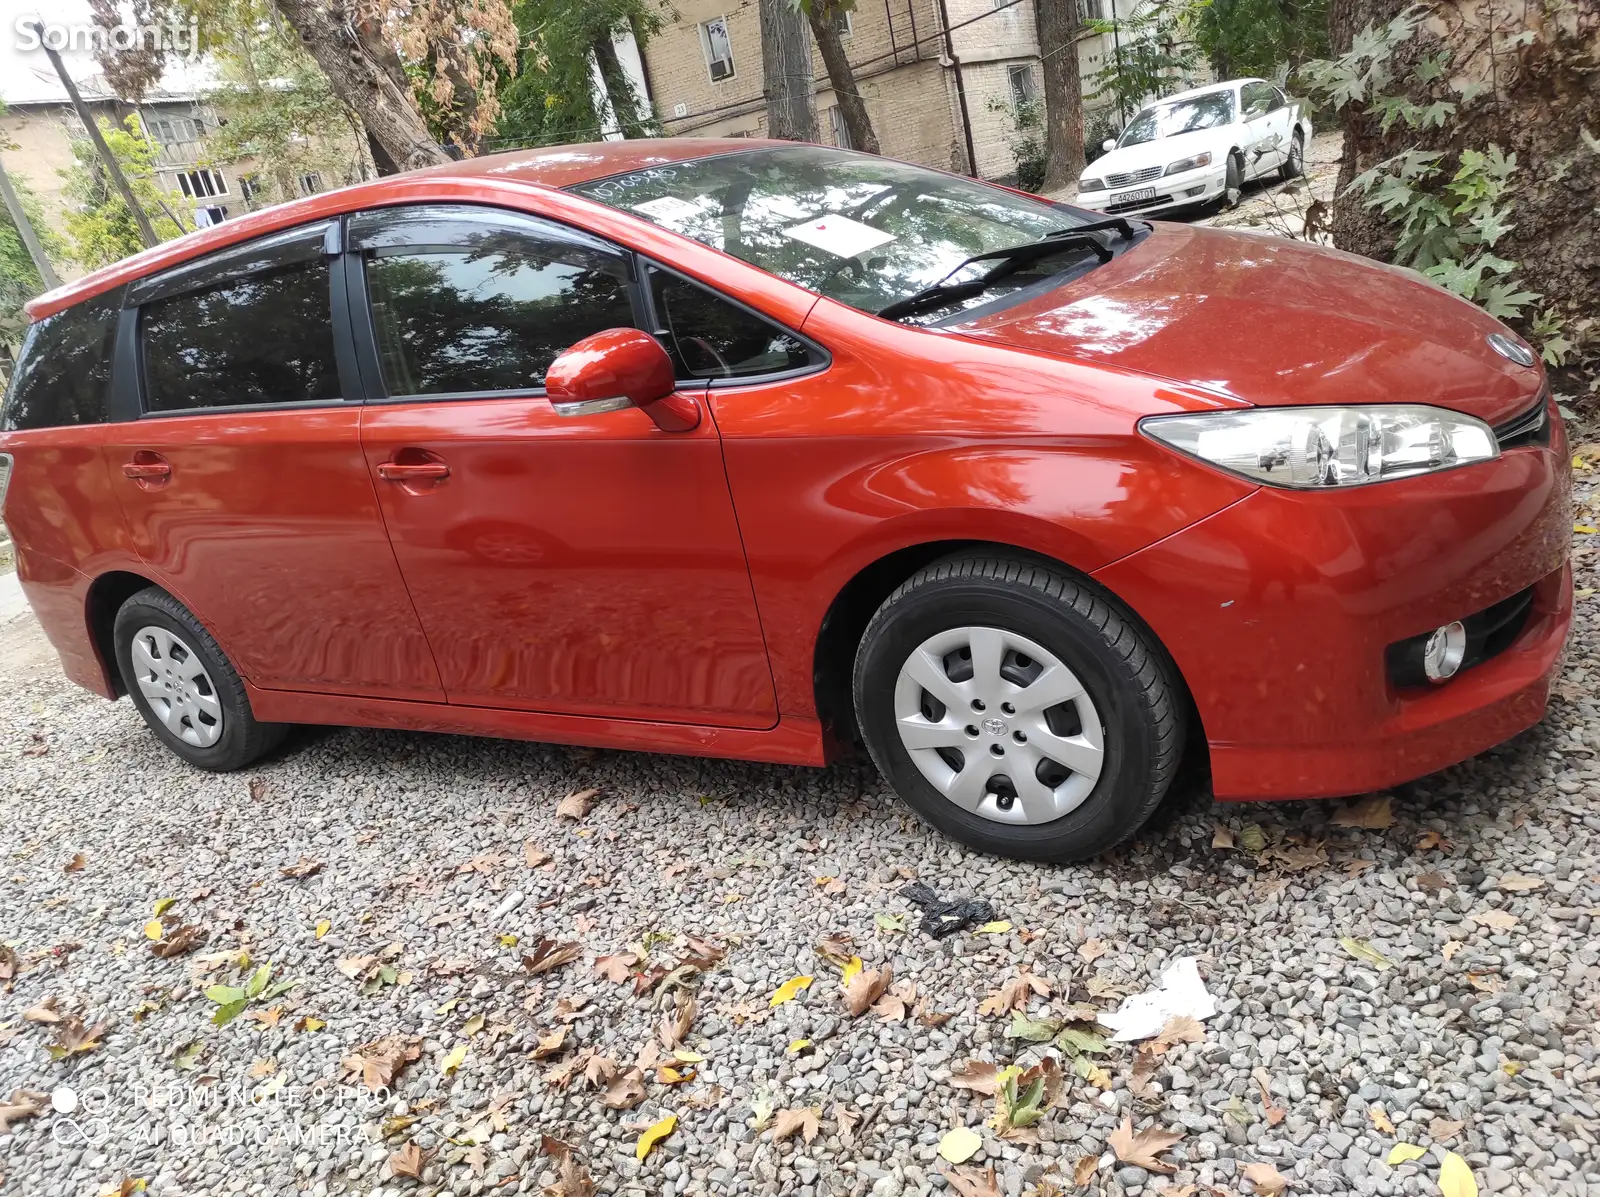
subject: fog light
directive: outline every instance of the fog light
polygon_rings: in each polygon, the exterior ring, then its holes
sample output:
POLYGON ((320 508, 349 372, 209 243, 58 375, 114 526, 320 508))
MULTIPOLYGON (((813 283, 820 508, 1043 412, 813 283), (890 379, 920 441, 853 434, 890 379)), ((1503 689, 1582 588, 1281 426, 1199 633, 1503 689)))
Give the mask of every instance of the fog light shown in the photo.
POLYGON ((1423 666, 1425 675, 1430 682, 1442 683, 1450 679, 1461 667, 1466 647, 1466 629, 1459 620, 1436 629, 1427 639, 1423 652, 1423 666))

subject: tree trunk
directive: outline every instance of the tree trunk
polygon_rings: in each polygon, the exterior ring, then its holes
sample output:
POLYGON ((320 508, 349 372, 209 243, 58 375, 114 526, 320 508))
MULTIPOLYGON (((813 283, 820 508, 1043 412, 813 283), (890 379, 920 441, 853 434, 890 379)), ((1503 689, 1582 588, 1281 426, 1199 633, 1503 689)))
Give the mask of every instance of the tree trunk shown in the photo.
POLYGON ((277 9, 296 31, 305 47, 327 76, 331 90, 357 113, 374 142, 401 171, 445 163, 450 158, 434 140, 411 93, 396 55, 375 36, 362 36, 355 15, 338 6, 338 0, 277 0, 277 9))
POLYGON ((1082 91, 1077 45, 1081 24, 1077 0, 1035 0, 1036 22, 1041 58, 1045 107, 1044 119, 1046 135, 1046 169, 1041 191, 1057 191, 1076 184, 1085 166, 1082 91))
POLYGON ((823 61, 853 149, 874 154, 880 153, 879 143, 835 24, 836 6, 817 0, 809 8, 809 23, 823 61))
MULTIPOLYGON (((1517 157, 1509 192, 1512 229, 1493 247, 1496 255, 1519 264, 1515 274, 1522 286, 1543 296, 1539 304, 1580 321, 1600 307, 1600 226, 1592 207, 1600 188, 1600 154, 1583 142, 1582 131, 1600 132, 1600 65, 1593 48, 1600 43, 1600 6, 1593 0, 1559 0, 1528 6, 1508 0, 1439 0, 1424 23, 1389 63, 1392 81, 1381 90, 1420 101, 1449 100, 1459 107, 1443 128, 1411 130, 1398 121, 1385 136, 1377 120, 1350 104, 1341 113, 1346 136, 1333 224, 1335 243, 1342 249, 1387 260, 1397 240, 1390 222, 1365 207, 1359 194, 1343 194, 1354 176, 1410 146, 1445 152, 1444 174, 1453 173, 1461 149, 1485 150, 1492 144, 1517 157), (1427 85, 1416 82, 1412 67, 1422 56, 1448 51, 1448 77, 1427 85), (1482 83, 1482 92, 1469 100, 1451 86, 1482 83), (1519 47, 1515 40, 1529 33, 1533 39, 1519 47)), ((1409 0, 1329 0, 1329 32, 1332 54, 1343 54, 1364 26, 1389 20, 1408 6, 1409 0)), ((1600 331, 1582 332, 1581 326, 1568 332, 1582 358, 1600 351, 1600 331)))
POLYGON ((598 64, 606 95, 613 116, 624 138, 636 138, 648 136, 641 120, 633 91, 609 34, 604 34, 594 40, 592 49, 598 64))
POLYGON ((759 9, 763 70, 769 137, 788 140, 815 142, 819 140, 816 114, 813 100, 810 49, 806 38, 804 19, 788 0, 759 0, 759 9))

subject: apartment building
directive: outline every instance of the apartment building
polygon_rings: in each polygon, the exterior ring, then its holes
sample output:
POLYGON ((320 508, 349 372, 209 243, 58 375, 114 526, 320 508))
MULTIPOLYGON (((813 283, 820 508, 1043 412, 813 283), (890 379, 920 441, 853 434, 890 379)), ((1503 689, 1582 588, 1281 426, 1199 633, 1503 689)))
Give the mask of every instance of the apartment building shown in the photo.
MULTIPOLYGON (((1043 84, 1032 0, 858 0, 854 9, 840 18, 841 39, 885 155, 992 178, 1006 178, 1017 170, 1012 148, 1017 106, 1039 100, 1043 84)), ((640 85, 666 135, 765 136, 766 127, 758 0, 674 0, 675 18, 642 50, 640 85)), ((848 147, 848 136, 823 63, 812 46, 812 69, 821 141, 848 147)), ((1080 71, 1086 81, 1110 59, 1111 38, 1087 33, 1078 44, 1080 71)), ((1086 16, 1102 16, 1111 0, 1080 0, 1086 16)))

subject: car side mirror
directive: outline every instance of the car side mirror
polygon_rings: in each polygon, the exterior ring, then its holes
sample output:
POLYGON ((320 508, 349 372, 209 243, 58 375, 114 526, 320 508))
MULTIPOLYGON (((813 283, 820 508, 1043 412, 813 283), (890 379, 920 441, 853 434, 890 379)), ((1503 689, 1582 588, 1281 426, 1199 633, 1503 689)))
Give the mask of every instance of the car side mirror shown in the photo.
POLYGON ((697 426, 701 417, 699 404, 690 396, 677 393, 673 362, 655 337, 635 328, 613 328, 586 337, 560 354, 545 373, 546 395, 556 414, 565 417, 599 414, 635 406, 646 413, 661 431, 687 432, 697 426))
POLYGON ((1116 148, 1116 140, 1108 138, 1102 144, 1102 150, 1108 153, 1112 151, 1116 148))

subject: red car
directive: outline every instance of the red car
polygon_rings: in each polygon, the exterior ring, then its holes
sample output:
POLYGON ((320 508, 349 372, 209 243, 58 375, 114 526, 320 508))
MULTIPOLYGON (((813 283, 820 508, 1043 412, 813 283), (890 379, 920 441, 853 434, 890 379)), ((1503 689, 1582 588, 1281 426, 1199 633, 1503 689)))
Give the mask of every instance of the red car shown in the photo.
POLYGON ((969 845, 1015 856, 1065 861, 1102 851, 1133 833, 1161 799, 1186 753, 1207 756, 1222 800, 1347 795, 1389 786, 1467 758, 1536 723, 1570 623, 1569 470, 1561 425, 1530 349, 1495 320, 1411 273, 1295 242, 1111 217, 896 161, 797 144, 657 139, 485 157, 290 203, 163 245, 40 298, 8 398, 0 449, 13 460, 4 509, 25 590, 72 679, 110 699, 128 693, 158 738, 197 767, 238 770, 271 749, 290 722, 381 726, 821 765, 859 741, 920 816, 969 845))

